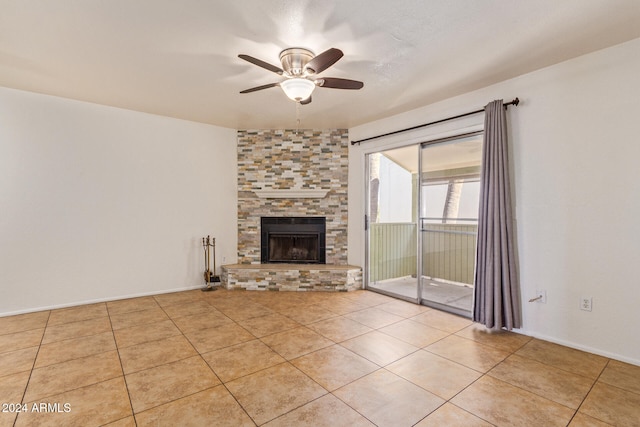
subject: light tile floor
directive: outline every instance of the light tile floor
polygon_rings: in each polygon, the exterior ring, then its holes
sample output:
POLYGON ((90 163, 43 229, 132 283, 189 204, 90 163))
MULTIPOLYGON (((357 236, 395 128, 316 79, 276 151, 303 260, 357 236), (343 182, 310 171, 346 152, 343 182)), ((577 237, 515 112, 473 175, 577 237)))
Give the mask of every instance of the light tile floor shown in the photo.
POLYGON ((212 293, 195 290, 0 318, 0 427, 44 425, 63 426, 257 426, 490 426, 640 426, 640 367, 512 333, 487 331, 469 320, 367 291, 342 293, 249 292, 218 290, 212 293))

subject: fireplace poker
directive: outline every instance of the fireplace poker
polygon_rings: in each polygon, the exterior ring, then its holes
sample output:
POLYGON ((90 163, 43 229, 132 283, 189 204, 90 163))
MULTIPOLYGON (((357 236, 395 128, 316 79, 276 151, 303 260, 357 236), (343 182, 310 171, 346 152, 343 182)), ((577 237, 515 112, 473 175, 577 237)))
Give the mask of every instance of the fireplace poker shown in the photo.
POLYGON ((211 272, 210 281, 215 283, 216 282, 221 282, 220 276, 215 274, 216 270, 216 239, 212 237, 212 243, 211 245, 213 253, 213 269, 211 272))
POLYGON ((220 282, 220 277, 215 274, 216 267, 215 258, 215 238, 212 238, 208 235, 207 237, 202 239, 202 243, 204 251, 205 263, 204 280, 205 278, 205 288, 202 289, 202 291, 212 291, 217 289, 210 284, 213 282, 220 282), (210 269, 211 264, 210 260, 211 256, 211 248, 213 248, 213 258, 214 256, 213 270, 210 269))

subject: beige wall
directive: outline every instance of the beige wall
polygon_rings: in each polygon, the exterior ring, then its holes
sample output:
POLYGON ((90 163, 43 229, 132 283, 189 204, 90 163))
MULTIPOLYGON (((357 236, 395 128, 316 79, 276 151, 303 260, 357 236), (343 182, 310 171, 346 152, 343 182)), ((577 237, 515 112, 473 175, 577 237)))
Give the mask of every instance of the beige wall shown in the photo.
POLYGON ((236 241, 236 147, 234 130, 20 91, 0 88, 0 301, 0 315, 109 299, 203 286, 202 273, 204 266, 200 237, 210 234, 217 238, 218 266, 224 258, 235 261, 236 241))

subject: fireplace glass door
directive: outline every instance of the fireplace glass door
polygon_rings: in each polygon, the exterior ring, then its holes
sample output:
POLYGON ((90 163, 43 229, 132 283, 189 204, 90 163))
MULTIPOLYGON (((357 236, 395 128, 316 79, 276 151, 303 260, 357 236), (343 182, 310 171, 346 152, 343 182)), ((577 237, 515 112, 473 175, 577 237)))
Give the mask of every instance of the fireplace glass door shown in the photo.
POLYGON ((268 245, 269 249, 268 262, 280 262, 297 263, 318 262, 318 243, 319 233, 303 234, 290 234, 270 233, 268 245))
POLYGON ((261 217, 261 263, 287 263, 322 264, 326 263, 326 217, 261 217))

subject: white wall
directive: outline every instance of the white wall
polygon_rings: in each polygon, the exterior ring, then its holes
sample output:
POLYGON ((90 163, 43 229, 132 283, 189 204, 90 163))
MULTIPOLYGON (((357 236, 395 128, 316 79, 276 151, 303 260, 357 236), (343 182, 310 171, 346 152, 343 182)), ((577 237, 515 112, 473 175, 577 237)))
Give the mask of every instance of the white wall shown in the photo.
POLYGON ((411 172, 405 169, 385 156, 380 156, 380 173, 379 197, 378 201, 379 216, 378 220, 382 223, 397 222, 411 222, 413 215, 412 209, 413 185, 411 172))
POLYGON ((204 253, 199 239, 208 234, 216 237, 218 261, 234 262, 236 257, 236 131, 217 127, 4 88, 0 90, 0 315, 203 286, 204 253))
MULTIPOLYGON (((517 95, 522 101, 519 107, 509 107, 510 132, 524 326, 520 332, 640 365, 640 341, 637 334, 640 321, 640 276, 638 266, 640 258, 640 141, 637 127, 640 109, 640 38, 614 47, 587 55, 473 92, 394 117, 350 129, 350 139, 355 140, 477 109, 494 99, 509 101, 517 95), (528 302, 537 289, 547 290, 547 304, 528 302), (581 296, 593 297, 593 312, 579 310, 581 296)), ((438 126, 353 147, 350 152, 349 263, 363 265, 364 255, 362 222, 364 177, 363 153, 478 128, 482 121, 482 114, 438 126)))

